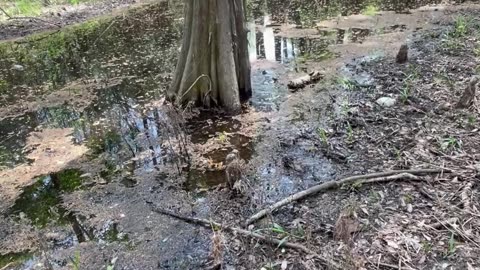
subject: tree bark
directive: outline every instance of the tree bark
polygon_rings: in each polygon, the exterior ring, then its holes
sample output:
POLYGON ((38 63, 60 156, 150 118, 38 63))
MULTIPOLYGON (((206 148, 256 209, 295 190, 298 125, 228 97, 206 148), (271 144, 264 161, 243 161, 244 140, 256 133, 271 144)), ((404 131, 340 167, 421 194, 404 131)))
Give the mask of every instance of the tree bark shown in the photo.
POLYGON ((233 113, 239 112, 241 107, 241 101, 245 101, 251 96, 250 67, 248 56, 248 44, 245 23, 244 0, 185 0, 185 19, 183 43, 172 84, 168 92, 168 97, 178 105, 186 105, 190 104, 207 107, 220 106, 233 113))

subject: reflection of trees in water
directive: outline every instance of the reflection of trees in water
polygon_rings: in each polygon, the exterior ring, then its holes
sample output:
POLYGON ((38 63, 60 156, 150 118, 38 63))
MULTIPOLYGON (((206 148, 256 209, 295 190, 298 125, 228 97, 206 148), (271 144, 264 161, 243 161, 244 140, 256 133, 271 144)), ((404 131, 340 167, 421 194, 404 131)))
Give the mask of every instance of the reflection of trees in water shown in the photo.
POLYGON ((133 160, 137 168, 141 167, 150 170, 155 166, 170 163, 176 164, 179 170, 181 162, 188 162, 188 156, 185 137, 183 133, 182 121, 175 111, 167 106, 159 105, 145 110, 134 101, 134 99, 117 96, 117 102, 108 110, 104 112, 100 118, 83 119, 79 125, 75 126, 74 136, 77 142, 86 142, 93 155, 107 155, 108 159, 118 164, 122 164, 127 161, 133 160))
POLYGON ((346 16, 359 13, 369 6, 374 6, 380 10, 390 10, 400 12, 410 9, 414 9, 429 4, 437 4, 442 2, 442 0, 252 0, 249 6, 252 8, 252 14, 255 18, 259 18, 265 14, 271 14, 273 21, 280 23, 284 23, 288 21, 300 25, 310 25, 316 20, 326 19, 330 17, 334 17, 339 15, 346 16))

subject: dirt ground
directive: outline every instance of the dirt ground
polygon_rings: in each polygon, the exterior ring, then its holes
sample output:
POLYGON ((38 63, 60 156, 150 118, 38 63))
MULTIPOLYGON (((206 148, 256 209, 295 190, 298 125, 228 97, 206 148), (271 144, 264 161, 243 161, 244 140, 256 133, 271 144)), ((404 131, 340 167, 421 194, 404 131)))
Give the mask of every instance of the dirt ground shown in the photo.
POLYGON ((42 8, 40 16, 32 16, 12 15, 4 21, 0 21, 0 40, 8 40, 23 37, 33 33, 48 31, 57 31, 63 27, 85 21, 89 19, 104 15, 119 13, 123 9, 150 2, 147 0, 106 0, 104 1, 97 1, 82 3, 75 5, 53 5, 42 8))
MULTIPOLYGON (((278 89, 279 98, 265 110, 254 105, 265 96, 256 96, 242 114, 234 117, 202 115, 195 109, 182 112, 181 116, 161 99, 128 108, 127 121, 118 120, 114 109, 86 129, 116 130, 104 122, 120 122, 118 130, 126 133, 129 124, 149 131, 136 138, 110 136, 109 141, 125 140, 124 148, 118 151, 118 156, 127 156, 127 162, 109 172, 107 152, 95 155, 90 144, 77 143, 72 128, 58 130, 41 126, 28 133, 27 140, 29 163, 2 170, 0 211, 5 217, 0 222, 0 269, 128 269, 480 269, 480 214, 479 210, 480 148, 478 91, 471 106, 460 108, 457 104, 472 78, 480 73, 480 5, 469 3, 455 6, 445 5, 413 10, 408 14, 381 12, 374 16, 354 15, 318 22, 315 28, 300 29, 290 24, 275 28, 275 34, 283 38, 320 38, 322 31, 354 28, 367 29, 369 33, 360 38, 344 35, 341 42, 326 46, 334 56, 320 62, 310 59, 291 65, 259 58, 252 62, 253 85, 262 91, 278 89), (63 187, 60 204, 56 211, 42 209, 54 223, 40 226, 30 219, 28 207, 21 212, 10 212, 39 175, 50 175, 41 181, 46 186, 63 176, 57 172, 67 169, 80 170, 69 177, 83 179, 79 188, 63 187), (288 204, 249 226, 244 226, 247 218, 281 199, 312 186, 354 175, 411 169, 442 169, 438 174, 418 174, 416 180, 401 178, 397 180, 369 183, 356 182, 288 204), (160 208, 188 217, 200 218, 266 235, 268 239, 301 244, 308 252, 243 236, 211 224, 207 228, 151 211, 160 208), (224 157, 235 148, 246 163, 244 175, 245 190, 242 195, 234 195, 224 187, 224 157), (156 159, 151 120, 169 116, 159 122, 165 130, 182 130, 174 140, 160 141, 159 146, 169 145, 169 162, 163 163, 156 159), (301 75, 296 70, 320 70, 326 75, 322 80, 293 93, 287 90, 287 82, 301 75), (395 60, 399 47, 408 43, 408 62, 400 64, 395 60), (127 155, 134 143, 148 143, 132 158, 127 155), (188 152, 192 163, 189 168, 175 153, 188 152), (64 226, 60 217, 68 217, 73 226, 64 226)), ((74 106, 80 111, 86 110, 86 103, 98 102, 90 92, 74 106)), ((2 112, 7 118, 19 115, 13 105, 2 112)), ((35 111, 42 102, 34 101, 20 111, 35 111)), ((61 104, 62 94, 53 94, 55 105, 61 104)), ((33 197, 41 195, 38 188, 33 197)))

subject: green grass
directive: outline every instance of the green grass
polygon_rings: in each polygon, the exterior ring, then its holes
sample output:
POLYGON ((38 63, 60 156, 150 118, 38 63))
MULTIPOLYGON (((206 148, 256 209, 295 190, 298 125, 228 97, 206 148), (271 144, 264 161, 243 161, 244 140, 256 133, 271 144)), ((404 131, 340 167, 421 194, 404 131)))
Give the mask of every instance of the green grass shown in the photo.
POLYGON ((37 16, 41 14, 42 4, 38 1, 24 0, 20 0, 14 3, 17 10, 16 10, 15 14, 27 16, 37 16))
POLYGON ((343 88, 350 91, 355 90, 357 87, 357 82, 347 77, 338 77, 337 80, 336 80, 339 85, 343 88))
POLYGON ((454 31, 451 33, 456 37, 463 37, 467 35, 469 31, 469 24, 470 24, 468 19, 462 16, 460 16, 456 18, 454 24, 454 31))
POLYGON ((375 5, 372 4, 368 5, 363 9, 361 13, 364 15, 369 16, 375 16, 379 11, 378 7, 375 5))
POLYGON ((442 39, 442 44, 445 49, 452 50, 456 50, 464 48, 465 44, 464 39, 472 35, 472 31, 476 26, 471 17, 458 16, 456 17, 452 27, 450 29, 444 36, 443 41, 442 39))
POLYGON ((403 103, 406 103, 411 95, 412 90, 414 81, 418 79, 420 74, 416 66, 410 65, 408 68, 407 74, 408 74, 404 82, 404 84, 401 90, 400 91, 400 97, 403 103))
POLYGON ((451 136, 447 138, 445 138, 443 139, 440 144, 441 149, 445 151, 448 150, 453 150, 460 149, 462 146, 462 142, 459 140, 451 136))
POLYGON ((322 128, 318 128, 317 131, 319 137, 321 141, 324 145, 328 145, 329 144, 328 139, 328 135, 326 130, 322 128))

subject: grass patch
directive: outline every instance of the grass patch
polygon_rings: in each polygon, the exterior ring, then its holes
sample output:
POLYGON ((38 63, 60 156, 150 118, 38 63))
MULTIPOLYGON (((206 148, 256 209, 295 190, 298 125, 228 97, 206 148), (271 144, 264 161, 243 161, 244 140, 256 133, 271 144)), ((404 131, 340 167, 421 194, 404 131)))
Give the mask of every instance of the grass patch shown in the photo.
POLYGON ((15 2, 15 4, 14 8, 10 8, 11 12, 13 11, 13 14, 9 14, 12 15, 16 15, 33 16, 37 16, 41 14, 42 6, 42 4, 38 1, 24 0, 20 0, 15 2))
POLYGON ((375 16, 379 11, 378 7, 375 5, 372 4, 368 5, 363 9, 361 13, 364 15, 369 16, 375 16))

